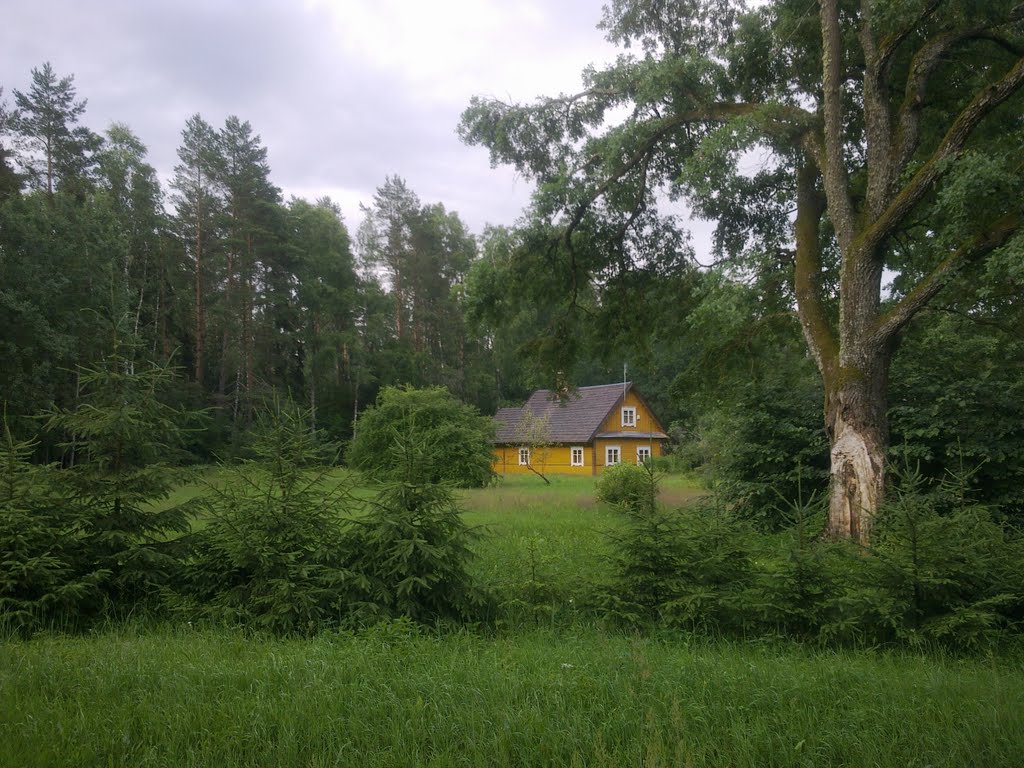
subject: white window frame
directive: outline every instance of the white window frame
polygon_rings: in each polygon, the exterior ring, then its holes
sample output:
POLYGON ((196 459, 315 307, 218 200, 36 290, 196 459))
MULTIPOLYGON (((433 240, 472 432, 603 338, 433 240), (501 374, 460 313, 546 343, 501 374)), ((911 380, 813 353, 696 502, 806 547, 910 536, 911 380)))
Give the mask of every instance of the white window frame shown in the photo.
POLYGON ((636 427, 637 423, 637 409, 634 407, 623 407, 621 410, 621 427, 636 427), (627 420, 627 414, 629 417, 627 420))
POLYGON ((638 466, 642 466, 645 460, 649 460, 652 458, 653 454, 652 450, 650 446, 638 446, 636 450, 637 455, 636 458, 636 462, 638 466))
POLYGON ((621 461, 621 447, 618 445, 607 445, 605 449, 605 466, 613 466, 619 464, 621 461), (610 461, 612 451, 615 451, 615 461, 610 461))
POLYGON ((571 466, 577 467, 581 467, 585 466, 585 453, 583 447, 570 447, 570 460, 571 466), (577 451, 578 453, 578 461, 577 458, 577 451))
POLYGON ((530 466, 530 449, 527 447, 520 447, 518 457, 519 455, 519 466, 530 466))

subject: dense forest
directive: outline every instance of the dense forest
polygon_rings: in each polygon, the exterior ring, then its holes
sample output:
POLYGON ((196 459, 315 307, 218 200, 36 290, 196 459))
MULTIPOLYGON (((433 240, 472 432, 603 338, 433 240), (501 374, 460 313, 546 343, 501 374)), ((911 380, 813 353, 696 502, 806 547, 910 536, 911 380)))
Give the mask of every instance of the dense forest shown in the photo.
MULTIPOLYGON (((534 386, 606 383, 627 372, 672 427, 674 463, 696 468, 739 509, 770 526, 782 499, 825 488, 829 470, 829 436, 821 421, 826 396, 799 318, 794 253, 787 248, 789 183, 777 168, 746 179, 736 169, 737 144, 719 147, 723 168, 708 177, 736 200, 703 190, 701 213, 718 221, 714 266, 700 265, 679 222, 646 205, 653 191, 635 189, 625 169, 620 194, 598 217, 570 220, 572 241, 555 212, 585 192, 546 178, 548 160, 499 145, 485 126, 537 117, 478 103, 467 112, 463 129, 467 141, 487 144, 542 180, 532 209, 517 226, 474 233, 441 202, 424 203, 399 175, 385 177, 353 231, 330 200, 282 199, 256 127, 235 116, 217 128, 196 114, 183 125, 173 178, 162 184, 141 141, 126 124, 111 124, 101 136, 87 127, 86 99, 77 93, 73 77, 44 64, 32 70, 27 88, 0 93, 0 390, 13 434, 38 437, 36 460, 74 463, 74 440, 57 414, 72 412, 86 399, 88 373, 116 358, 126 371, 168 367, 175 383, 166 390, 167 405, 201 416, 185 432, 183 461, 202 462, 237 454, 261 402, 276 391, 309 408, 314 426, 336 441, 349 440, 357 418, 385 385, 441 386, 485 413, 522 400, 534 386)), ((1020 262, 1012 248, 986 267, 995 273, 980 294, 974 272, 957 276, 905 331, 891 367, 888 413, 890 453, 939 483, 950 469, 970 472, 972 493, 1011 517, 1024 511, 1024 327, 1020 262)), ((889 275, 892 300, 906 294, 926 266, 907 239, 904 269, 889 275)))
POLYGON ((463 287, 479 245, 458 216, 439 203, 423 203, 399 176, 385 178, 353 234, 330 199, 285 201, 272 180, 266 148, 250 123, 232 116, 218 129, 196 114, 183 125, 174 176, 165 188, 146 159, 147 149, 127 125, 114 124, 101 136, 84 127, 86 101, 77 95, 72 77, 57 74, 47 63, 32 72, 30 88, 13 91, 14 103, 3 112, 3 177, 0 246, 3 292, 1 389, 12 424, 25 429, 26 419, 51 408, 73 408, 80 394, 79 369, 112 354, 114 334, 132 342, 131 365, 173 365, 180 379, 176 395, 195 409, 208 408, 211 419, 190 449, 199 460, 226 449, 251 422, 254 405, 271 390, 281 390, 313 409, 316 424, 338 439, 349 437, 356 414, 387 384, 440 385, 485 410, 494 410, 499 395, 518 397, 519 390, 500 392, 490 346, 466 328, 463 287))

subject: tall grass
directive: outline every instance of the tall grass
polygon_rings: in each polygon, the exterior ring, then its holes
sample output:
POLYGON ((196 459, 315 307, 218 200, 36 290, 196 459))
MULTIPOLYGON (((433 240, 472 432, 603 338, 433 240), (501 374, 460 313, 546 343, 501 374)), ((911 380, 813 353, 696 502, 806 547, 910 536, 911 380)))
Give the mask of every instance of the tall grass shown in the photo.
MULTIPOLYGON (((234 630, 188 626, 142 629, 124 625, 88 636, 0 640, 0 766, 178 766, 676 766, 1019 766, 1024 752, 1024 667, 1018 655, 962 659, 934 655, 819 649, 794 645, 703 640, 681 632, 633 636, 596 627, 584 603, 611 572, 608 532, 622 525, 620 516, 593 502, 592 478, 557 478, 550 488, 519 479, 463 494, 466 521, 491 531, 478 543, 477 573, 504 601, 491 634, 434 634, 402 619, 355 633, 323 633, 311 639, 275 640, 234 630)), ((695 492, 685 480, 670 481, 681 495, 695 492)))
POLYGON ((112 632, 101 636, 3 643, 0 653, 0 765, 265 766, 678 766, 1017 766, 1024 751, 1024 673, 1019 664, 997 661, 952 661, 895 654, 816 652, 790 648, 658 641, 590 631, 562 634, 540 631, 493 639, 464 635, 431 636, 398 622, 355 635, 326 635, 310 640, 264 640, 226 631, 112 632))

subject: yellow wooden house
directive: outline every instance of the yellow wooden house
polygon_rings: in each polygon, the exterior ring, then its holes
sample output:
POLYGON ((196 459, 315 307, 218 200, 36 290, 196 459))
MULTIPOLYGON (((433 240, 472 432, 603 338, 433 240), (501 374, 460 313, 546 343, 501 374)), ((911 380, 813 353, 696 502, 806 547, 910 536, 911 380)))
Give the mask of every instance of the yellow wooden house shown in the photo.
POLYGON ((599 474, 605 467, 624 462, 640 463, 662 453, 667 434, 647 403, 630 382, 583 387, 564 398, 549 390, 535 391, 523 407, 500 409, 494 417, 497 425, 493 469, 500 474, 539 472, 543 474, 599 474))

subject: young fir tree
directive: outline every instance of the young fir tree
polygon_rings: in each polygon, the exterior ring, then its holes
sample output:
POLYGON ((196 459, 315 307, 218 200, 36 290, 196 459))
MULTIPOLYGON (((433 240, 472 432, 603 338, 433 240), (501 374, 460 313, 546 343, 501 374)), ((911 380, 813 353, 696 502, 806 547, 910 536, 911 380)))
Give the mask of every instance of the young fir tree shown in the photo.
POLYGON ((397 618, 402 617, 425 623, 447 620, 464 621, 480 617, 487 602, 485 594, 478 588, 467 567, 473 555, 469 546, 474 534, 464 521, 450 484, 427 481, 422 465, 429 464, 431 451, 412 428, 399 433, 397 427, 389 450, 392 471, 365 516, 354 520, 352 531, 346 536, 352 559, 349 567, 367 579, 361 607, 371 617, 397 618))
POLYGON ((242 624, 280 634, 310 633, 342 622, 348 614, 354 590, 362 581, 345 567, 348 550, 342 536, 342 524, 348 510, 348 487, 329 480, 333 447, 322 442, 309 425, 309 412, 275 398, 257 417, 249 447, 254 457, 237 464, 224 485, 212 486, 205 506, 209 523, 196 537, 196 553, 189 576, 192 596, 200 604, 202 613, 217 620, 242 624))
POLYGON ((78 510, 81 538, 76 567, 81 577, 97 580, 108 603, 92 609, 122 615, 151 602, 160 589, 172 585, 186 548, 179 534, 189 530, 190 504, 159 506, 184 476, 170 462, 183 437, 185 420, 192 416, 163 403, 160 396, 175 376, 168 366, 142 366, 134 363, 131 343, 122 338, 117 322, 111 324, 112 352, 95 367, 79 369, 81 396, 76 408, 51 411, 47 427, 64 435, 69 466, 65 476, 78 510))
POLYGON ((78 574, 75 563, 82 541, 80 522, 54 468, 31 463, 30 459, 37 445, 36 441, 18 441, 13 438, 5 413, 0 451, 0 625, 25 634, 44 626, 70 626, 78 613, 78 606, 96 595, 97 581, 103 573, 78 574))

